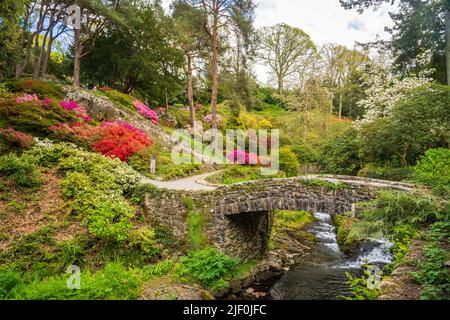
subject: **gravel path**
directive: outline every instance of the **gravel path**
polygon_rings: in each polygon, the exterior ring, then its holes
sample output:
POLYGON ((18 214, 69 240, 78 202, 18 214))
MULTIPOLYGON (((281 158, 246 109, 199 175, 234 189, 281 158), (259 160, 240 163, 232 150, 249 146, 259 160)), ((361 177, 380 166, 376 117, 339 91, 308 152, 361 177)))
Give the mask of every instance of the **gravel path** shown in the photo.
POLYGON ((209 177, 217 174, 222 171, 215 171, 217 172, 212 172, 190 177, 177 180, 169 181, 162 181, 154 180, 147 178, 143 178, 141 181, 142 184, 150 184, 160 188, 173 190, 196 191, 212 191, 218 188, 215 186, 205 184, 204 180, 209 177))

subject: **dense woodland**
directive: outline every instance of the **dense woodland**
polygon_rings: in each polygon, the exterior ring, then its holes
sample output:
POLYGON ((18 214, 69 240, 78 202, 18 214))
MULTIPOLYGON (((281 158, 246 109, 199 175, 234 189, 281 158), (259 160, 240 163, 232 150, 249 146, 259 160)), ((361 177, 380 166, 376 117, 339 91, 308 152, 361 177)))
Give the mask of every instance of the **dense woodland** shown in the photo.
MULTIPOLYGON (((0 227, 0 298, 27 299, 135 299, 141 295, 143 284, 169 274, 179 281, 187 280, 214 291, 248 266, 209 247, 200 231, 203 221, 187 198, 191 238, 188 244, 177 243, 168 230, 145 226, 139 202, 143 192, 138 185, 138 174, 149 175, 148 157, 157 154, 157 178, 171 180, 217 169, 225 170, 211 182, 224 184, 268 178, 260 175, 258 165, 211 167, 200 164, 173 165, 167 145, 134 125, 89 115, 84 106, 74 101, 64 101, 63 86, 89 89, 90 94, 107 99, 117 106, 147 120, 165 133, 181 128, 196 132, 211 129, 280 129, 280 177, 292 177, 311 172, 355 176, 409 182, 420 185, 423 190, 411 196, 398 193, 383 193, 361 217, 344 217, 338 226, 341 244, 350 246, 380 232, 395 241, 395 262, 390 271, 400 264, 411 242, 418 237, 427 241, 424 254, 428 257, 414 279, 424 288, 422 299, 448 299, 448 249, 450 173, 450 56, 449 52, 450 2, 445 0, 339 0, 341 6, 348 10, 369 11, 391 1, 399 10, 392 10, 393 27, 388 29, 391 39, 357 44, 352 49, 336 43, 316 44, 304 30, 282 23, 257 29, 254 24, 257 0, 173 0, 169 10, 164 10, 160 0, 80 0, 74 1, 32 0, 2 0, 0 4, 0 201, 0 219, 5 219, 0 227), (65 279, 59 275, 67 264, 76 262, 91 270, 86 276, 87 290, 80 293, 57 289, 65 279), (10 214, 27 215, 43 207, 56 214, 37 230, 14 230, 12 240, 8 234, 14 223, 10 214), (68 9, 73 3, 81 8, 81 30, 67 26, 68 9), (270 67, 270 82, 262 85, 256 78, 255 66, 259 63, 270 67), (205 275, 200 261, 207 265, 222 262, 220 270, 211 275, 205 275), (57 191, 55 203, 44 205, 42 195, 57 191), (67 228, 78 236, 61 240, 60 230, 67 228), (181 250, 187 254, 178 261, 171 256, 181 250), (116 279, 104 284, 103 274, 112 274, 116 279), (37 191, 33 200, 26 197, 30 188, 37 191)), ((351 287, 356 298, 376 298, 380 293, 366 289, 364 276, 351 287)))

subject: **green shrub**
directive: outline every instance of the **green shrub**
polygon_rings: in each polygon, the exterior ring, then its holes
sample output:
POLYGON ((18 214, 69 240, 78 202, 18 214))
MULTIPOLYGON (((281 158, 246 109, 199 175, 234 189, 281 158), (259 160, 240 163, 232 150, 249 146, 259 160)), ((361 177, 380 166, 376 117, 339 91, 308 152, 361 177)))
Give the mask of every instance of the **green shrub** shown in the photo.
POLYGON ((10 127, 18 131, 25 132, 29 134, 40 136, 47 136, 51 135, 50 127, 59 123, 75 122, 79 120, 73 111, 67 111, 57 103, 48 108, 44 108, 39 104, 35 102, 17 104, 12 100, 4 102, 0 102, 0 117, 3 121, 5 127, 10 127))
POLYGON ((36 147, 28 153, 35 155, 39 162, 48 163, 56 163, 61 172, 66 173, 66 177, 61 182, 62 195, 71 200, 70 205, 73 210, 85 223, 92 234, 105 240, 121 242, 128 240, 132 226, 131 221, 135 214, 134 208, 127 202, 125 197, 132 195, 138 183, 140 176, 125 164, 116 159, 111 159, 95 153, 80 150, 69 144, 58 144, 45 147, 36 147))
POLYGON ((200 283, 203 287, 216 290, 226 286, 228 280, 236 274, 238 265, 239 264, 238 260, 231 258, 223 254, 215 248, 210 247, 202 250, 189 253, 188 255, 180 258, 180 262, 177 267, 176 274, 183 280, 192 280, 200 283))
POLYGON ((0 300, 7 299, 10 297, 11 292, 13 288, 20 284, 22 280, 21 274, 19 272, 12 270, 0 270, 0 300))
POLYGON ((133 104, 135 98, 129 95, 123 93, 116 90, 100 90, 100 93, 108 97, 112 102, 120 107, 124 107, 123 108, 136 113, 136 109, 133 104))
POLYGON ((236 165, 231 165, 226 168, 223 172, 215 176, 209 177, 208 180, 213 183, 224 184, 228 185, 231 184, 248 181, 253 181, 266 179, 279 178, 284 178, 285 176, 284 172, 280 172, 275 176, 267 176, 261 175, 261 168, 257 167, 250 166, 236 165))
POLYGON ((373 164, 369 163, 362 169, 358 172, 358 176, 370 178, 375 179, 379 179, 395 181, 403 181, 408 179, 412 175, 413 171, 412 167, 397 168, 381 167, 377 167, 373 164))
POLYGON ((387 235, 391 234, 396 227, 404 225, 412 225, 416 227, 444 219, 447 219, 449 214, 445 203, 442 199, 426 194, 422 194, 418 192, 382 191, 376 199, 368 203, 363 204, 366 208, 362 214, 363 221, 356 224, 366 230, 368 234, 380 232, 387 235))
POLYGON ((339 297, 348 300, 377 300, 381 293, 381 288, 377 287, 372 287, 369 285, 372 281, 373 275, 369 270, 370 266, 366 264, 363 268, 363 275, 360 277, 352 276, 349 272, 345 272, 348 279, 347 284, 352 295, 351 297, 343 296, 339 297))
POLYGON ((21 80, 6 81, 6 87, 12 92, 24 92, 30 94, 37 94, 41 98, 48 97, 50 98, 61 99, 65 96, 62 92, 61 88, 58 84, 36 80, 27 80, 19 79, 21 80))
POLYGON ((304 211, 276 211, 275 214, 274 227, 279 228, 297 229, 301 229, 305 227, 315 221, 314 217, 311 213, 304 211))
POLYGON ((354 252, 358 247, 361 241, 366 240, 362 237, 358 237, 353 233, 351 233, 351 229, 354 224, 358 221, 358 219, 344 215, 337 215, 333 217, 334 223, 336 227, 336 235, 337 241, 342 251, 347 254, 354 252))
POLYGON ((284 172, 285 172, 287 177, 291 177, 298 176, 300 172, 300 164, 295 154, 290 148, 286 146, 281 148, 280 147, 279 158, 280 170, 284 172))
POLYGON ((36 188, 40 186, 43 182, 41 178, 39 170, 36 164, 36 159, 29 155, 25 154, 20 157, 12 153, 11 154, 0 157, 0 172, 17 183, 19 185, 25 187, 36 188))
POLYGON ((426 153, 419 161, 414 170, 414 180, 432 187, 438 192, 443 195, 450 193, 450 150, 448 149, 438 148, 440 149, 429 149, 426 153))
POLYGON ((174 264, 172 260, 165 260, 161 262, 153 265, 147 265, 143 267, 141 271, 143 274, 145 279, 147 280, 153 277, 160 277, 168 273, 174 268, 174 264))
POLYGON ((361 166, 361 160, 358 153, 359 145, 358 147, 357 133, 355 129, 349 129, 334 139, 325 144, 322 150, 319 162, 322 165, 326 172, 334 174, 351 175, 357 173, 361 166))
POLYGON ((447 148, 449 141, 449 132, 450 114, 449 110, 450 102, 450 86, 435 84, 428 84, 423 86, 409 90, 407 94, 393 106, 390 116, 383 118, 362 126, 360 131, 361 151, 365 158, 366 162, 372 162, 383 165, 388 162, 393 166, 403 166, 414 165, 418 159, 422 155, 430 148, 447 148))
POLYGON ((309 147, 305 145, 296 145, 292 147, 292 150, 296 155, 300 163, 317 163, 318 161, 318 155, 309 147))
POLYGON ((199 249, 203 247, 206 243, 207 239, 203 228, 205 223, 205 219, 202 213, 193 211, 190 211, 188 215, 188 231, 189 243, 192 249, 199 249))
POLYGON ((135 213, 134 208, 129 205, 126 201, 119 199, 112 199, 104 197, 98 199, 94 206, 90 208, 86 211, 86 216, 85 221, 90 232, 94 235, 106 240, 111 240, 119 242, 129 240, 130 234, 132 227, 131 219, 133 218, 135 213))
POLYGON ((43 281, 35 281, 15 288, 13 298, 21 300, 119 300, 129 300, 138 298, 142 283, 138 276, 131 271, 127 271, 120 263, 108 263, 104 269, 92 275, 89 271, 81 272, 81 290, 72 290, 67 287, 67 281, 68 275, 64 275, 48 278, 43 281))
POLYGON ((152 257, 160 254, 162 249, 160 244, 159 244, 155 230, 149 227, 143 227, 133 231, 131 235, 130 245, 133 246, 135 245, 139 247, 146 256, 152 257))
POLYGON ((450 277, 448 271, 448 266, 446 266, 446 262, 450 259, 448 248, 450 241, 449 233, 450 227, 450 223, 448 219, 445 221, 437 222, 431 226, 427 232, 426 239, 428 243, 423 252, 425 257, 426 258, 418 263, 419 272, 413 273, 413 276, 418 283, 422 285, 423 289, 421 298, 427 300, 450 300, 450 277))

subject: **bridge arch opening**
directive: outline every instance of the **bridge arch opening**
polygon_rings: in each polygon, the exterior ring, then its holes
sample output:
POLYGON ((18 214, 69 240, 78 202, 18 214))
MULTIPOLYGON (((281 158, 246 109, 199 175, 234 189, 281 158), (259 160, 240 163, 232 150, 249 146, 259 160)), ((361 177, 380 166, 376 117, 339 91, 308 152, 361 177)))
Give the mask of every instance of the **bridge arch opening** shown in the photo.
POLYGON ((257 211, 255 212, 248 212, 230 215, 226 216, 226 222, 227 226, 226 230, 226 252, 230 255, 247 259, 259 258, 267 252, 270 235, 271 214, 267 211, 257 211))

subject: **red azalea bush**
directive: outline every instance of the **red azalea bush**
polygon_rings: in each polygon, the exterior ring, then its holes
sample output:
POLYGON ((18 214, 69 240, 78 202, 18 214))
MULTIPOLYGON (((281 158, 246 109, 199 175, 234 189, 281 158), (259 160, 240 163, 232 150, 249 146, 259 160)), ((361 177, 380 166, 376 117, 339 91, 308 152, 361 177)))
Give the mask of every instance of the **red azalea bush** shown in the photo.
POLYGON ((124 122, 108 122, 101 125, 100 139, 91 146, 94 150, 107 156, 119 158, 121 161, 128 162, 129 157, 130 157, 153 143, 145 133, 129 124, 124 122))
POLYGON ((63 140, 74 141, 86 144, 93 150, 113 158, 118 158, 122 161, 127 162, 129 158, 138 152, 149 146, 153 143, 145 132, 135 127, 128 123, 119 121, 112 121, 110 122, 104 122, 100 127, 96 127, 83 123, 75 123, 69 124, 65 123, 56 125, 49 128, 59 139, 63 140))
POLYGON ((0 150, 6 151, 7 150, 23 149, 27 149, 33 146, 34 142, 33 137, 25 133, 15 130, 11 128, 4 129, 0 128, 0 150))
POLYGON ((92 126, 85 123, 76 122, 74 123, 60 123, 56 125, 49 127, 49 130, 53 132, 54 136, 59 140, 68 141, 79 143, 89 146, 93 143, 99 139, 101 128, 92 126))

